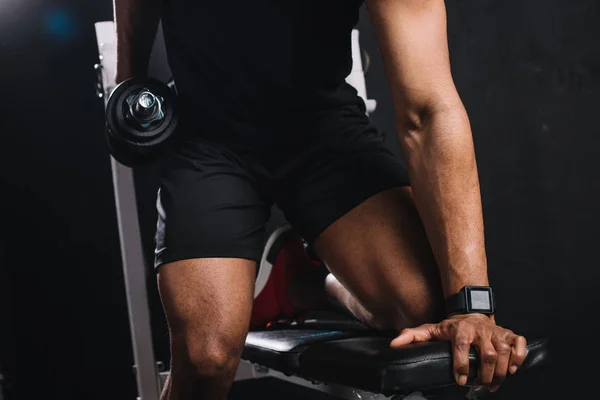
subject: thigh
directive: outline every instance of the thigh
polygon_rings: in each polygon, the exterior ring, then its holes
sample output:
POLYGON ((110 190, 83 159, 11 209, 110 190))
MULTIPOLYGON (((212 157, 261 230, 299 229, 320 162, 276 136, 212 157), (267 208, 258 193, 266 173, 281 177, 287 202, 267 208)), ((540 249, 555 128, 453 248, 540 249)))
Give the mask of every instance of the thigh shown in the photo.
POLYGON ((252 308, 256 263, 252 261, 243 259, 206 258, 185 260, 163 265, 158 268, 158 285, 171 336, 173 362, 178 368, 182 363, 198 366, 207 360, 230 360, 234 362, 239 359, 249 326, 252 308))
POLYGON ((312 243, 329 226, 366 200, 379 193, 388 189, 408 185, 407 171, 400 161, 385 145, 384 135, 370 124, 369 120, 358 107, 349 107, 322 118, 311 128, 311 142, 295 155, 287 165, 291 165, 283 177, 277 201, 286 218, 302 235, 307 242, 312 243))
POLYGON ((265 223, 269 217, 270 207, 259 192, 255 177, 243 160, 230 150, 216 144, 194 140, 180 146, 164 165, 161 175, 160 187, 157 198, 158 219, 156 233, 155 267, 181 260, 211 258, 238 258, 256 261, 260 259, 264 238, 265 223))
POLYGON ((412 325, 439 318, 443 310, 442 289, 438 271, 409 187, 402 187, 383 191, 369 198, 327 227, 318 237, 315 242, 315 249, 334 275, 359 301, 367 310, 377 316, 399 318, 406 323, 412 325))

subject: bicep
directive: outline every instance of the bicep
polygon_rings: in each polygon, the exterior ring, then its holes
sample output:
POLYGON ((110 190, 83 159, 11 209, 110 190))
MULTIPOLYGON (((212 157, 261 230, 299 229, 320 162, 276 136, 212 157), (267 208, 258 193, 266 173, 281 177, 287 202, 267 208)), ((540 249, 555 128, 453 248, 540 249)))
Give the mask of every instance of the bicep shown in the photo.
MULTIPOLYGON (((429 112, 436 107, 454 107, 460 103, 451 74, 447 37, 446 11, 444 0, 367 0, 368 7, 379 41, 387 77, 393 100, 408 114, 429 112)), ((419 115, 413 116, 418 119, 419 115)))

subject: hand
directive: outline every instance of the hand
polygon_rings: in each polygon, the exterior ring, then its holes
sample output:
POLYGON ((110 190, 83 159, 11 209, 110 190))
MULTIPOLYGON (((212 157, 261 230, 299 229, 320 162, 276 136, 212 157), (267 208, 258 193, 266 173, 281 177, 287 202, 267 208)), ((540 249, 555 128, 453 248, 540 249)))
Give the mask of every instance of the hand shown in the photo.
POLYGON ((405 329, 389 344, 394 349, 411 343, 424 342, 434 340, 448 340, 452 342, 453 348, 453 370, 456 382, 461 386, 466 384, 469 372, 469 353, 471 344, 476 347, 480 355, 480 367, 478 375, 479 384, 487 386, 491 392, 497 391, 509 371, 513 375, 523 363, 526 355, 526 339, 514 333, 495 324, 494 319, 482 314, 466 314, 453 316, 437 324, 425 324, 418 327, 405 329))

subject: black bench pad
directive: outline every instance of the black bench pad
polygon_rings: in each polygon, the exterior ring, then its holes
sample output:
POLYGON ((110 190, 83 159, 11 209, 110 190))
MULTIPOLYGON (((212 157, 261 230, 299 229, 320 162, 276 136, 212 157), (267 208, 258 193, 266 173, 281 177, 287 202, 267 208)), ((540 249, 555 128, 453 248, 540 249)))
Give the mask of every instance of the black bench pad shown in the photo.
POLYGON ((283 372, 293 373, 299 371, 298 358, 300 352, 315 344, 327 341, 348 338, 357 333, 351 331, 304 329, 287 329, 283 330, 261 331, 250 332, 247 337, 245 346, 242 358, 249 361, 283 372))
MULTIPOLYGON (((314 345, 302 351, 298 358, 299 369, 297 375, 325 382, 332 382, 364 390, 388 395, 398 393, 410 393, 414 391, 426 391, 445 386, 455 385, 452 369, 452 348, 449 342, 433 342, 413 344, 397 350, 389 348, 390 338, 374 337, 362 337, 330 341, 314 345)), ((528 344, 528 355, 521 371, 546 365, 548 361, 547 339, 538 339, 528 344)), ((470 355, 470 374, 469 381, 473 383, 478 367, 478 358, 473 348, 470 355)))
MULTIPOLYGON (((408 393, 418 390, 425 391, 455 384, 452 372, 452 357, 450 342, 432 342, 409 345, 402 349, 393 350, 388 347, 392 337, 377 336, 373 331, 362 329, 350 329, 345 325, 342 329, 289 329, 249 332, 242 358, 248 361, 286 373, 298 375, 307 379, 349 386, 354 388, 387 395, 398 393, 408 393)), ((528 345, 528 356, 518 375, 524 370, 546 366, 548 362, 548 346, 547 339, 531 340, 528 345)), ((468 381, 472 383, 477 371, 477 352, 471 350, 471 375, 468 381)))

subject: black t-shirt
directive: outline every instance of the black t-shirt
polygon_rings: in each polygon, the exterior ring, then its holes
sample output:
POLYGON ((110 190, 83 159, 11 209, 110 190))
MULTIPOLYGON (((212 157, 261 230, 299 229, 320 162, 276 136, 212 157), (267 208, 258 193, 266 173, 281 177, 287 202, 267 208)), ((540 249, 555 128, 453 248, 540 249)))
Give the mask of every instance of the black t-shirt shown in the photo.
POLYGON ((164 0, 163 27, 169 61, 182 107, 182 118, 188 123, 204 129, 204 136, 219 136, 227 134, 251 136, 267 127, 274 127, 300 120, 351 104, 363 104, 355 90, 344 81, 352 68, 351 45, 351 32, 358 20, 359 8, 364 0, 315 0, 301 1, 279 0, 164 0))

